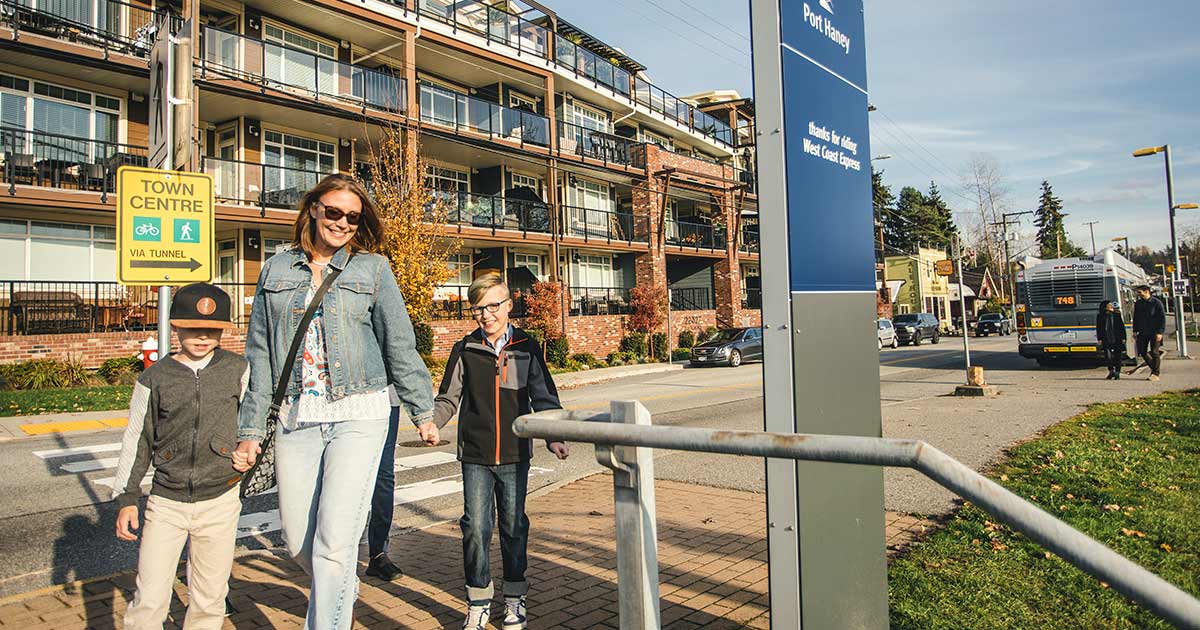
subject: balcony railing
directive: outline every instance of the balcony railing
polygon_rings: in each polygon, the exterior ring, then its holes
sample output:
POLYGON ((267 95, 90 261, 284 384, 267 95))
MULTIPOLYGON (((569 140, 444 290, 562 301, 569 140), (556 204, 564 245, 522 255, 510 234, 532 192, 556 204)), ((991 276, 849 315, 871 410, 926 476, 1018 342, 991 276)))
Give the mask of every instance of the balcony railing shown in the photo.
POLYGON ((633 77, 634 97, 635 102, 712 140, 727 146, 733 146, 734 140, 733 131, 727 123, 697 109, 675 96, 641 78, 633 77))
POLYGON ((740 251, 748 253, 759 253, 759 228, 757 224, 753 225, 743 225, 741 231, 741 241, 739 245, 740 251))
POLYGON ((574 72, 576 76, 586 77, 629 98, 632 76, 628 71, 612 63, 608 60, 582 47, 559 35, 555 41, 555 61, 561 67, 574 72))
POLYGON ((681 311, 710 310, 715 308, 713 301, 713 291, 707 287, 686 287, 682 288, 672 288, 670 292, 671 297, 670 301, 672 310, 681 311))
POLYGON ((586 241, 624 242, 628 243, 639 242, 643 243, 648 242, 649 232, 648 217, 634 215, 629 213, 592 209, 570 206, 562 206, 565 224, 563 233, 567 236, 581 237, 586 241))
POLYGON ((630 289, 613 287, 569 287, 570 301, 569 316, 588 316, 622 314, 631 314, 633 310, 630 298, 630 289))
POLYGON ((115 192, 116 171, 121 165, 147 166, 147 148, 143 147, 9 127, 0 127, 0 158, 3 162, 3 181, 8 184, 8 193, 15 196, 17 184, 100 192, 102 202, 107 202, 108 194, 115 192))
POLYGON ((205 79, 211 75, 226 76, 260 84, 264 87, 292 92, 317 101, 325 100, 394 113, 405 112, 407 101, 405 79, 386 72, 345 63, 307 51, 206 26, 203 30, 200 61, 200 76, 205 79))
MULTIPOLYGON (((17 31, 29 32, 56 38, 85 43, 123 54, 147 58, 157 31, 155 12, 150 9, 114 0, 58 1, 0 0, 0 21, 17 31)), ((178 16, 171 16, 174 23, 179 24, 178 16)))
POLYGON ((493 233, 497 230, 513 230, 527 232, 550 233, 551 227, 549 206, 541 202, 503 198, 499 196, 487 195, 464 192, 433 191, 434 199, 443 200, 448 206, 448 223, 492 229, 493 233))
POLYGON ((692 126, 693 130, 712 139, 717 142, 730 147, 735 146, 734 130, 730 127, 728 123, 698 109, 692 109, 692 126))
POLYGON ((762 296, 760 288, 744 288, 742 291, 742 308, 749 309, 762 309, 762 296))
MULTIPOLYGON (((468 285, 444 285, 434 289, 432 319, 439 320, 473 319, 468 298, 468 285)), ((510 312, 510 317, 518 318, 527 316, 527 310, 525 298, 518 290, 514 290, 511 296, 513 308, 510 312)))
POLYGON ((549 147, 550 124, 547 118, 535 113, 507 107, 422 82, 420 86, 420 113, 422 121, 454 128, 457 132, 463 129, 496 137, 544 147, 549 147))
POLYGON ((456 29, 463 29, 483 37, 489 41, 501 43, 516 49, 518 53, 527 52, 545 57, 549 32, 544 28, 520 17, 478 0, 418 0, 418 11, 421 16, 427 16, 450 25, 456 29))
POLYGON ((304 194, 330 173, 318 171, 205 156, 201 160, 201 171, 212 175, 214 182, 214 195, 218 203, 256 206, 262 208, 283 208, 296 209, 304 194))
POLYGON ((637 167, 638 156, 637 149, 642 143, 627 138, 560 121, 556 124, 558 128, 558 150, 560 154, 565 153, 602 161, 608 163, 637 167))
MULTIPOLYGON (((27 335, 156 330, 158 309, 156 288, 124 286, 116 282, 0 280, 0 335, 27 335)), ((232 319, 236 325, 245 326, 249 317, 249 309, 240 298, 243 292, 254 287, 253 283, 222 283, 216 284, 234 297, 232 319)))
POLYGON ((726 234, 724 228, 707 224, 692 222, 683 219, 679 220, 668 220, 666 227, 666 239, 669 244, 685 247, 690 247, 698 249, 723 249, 726 245, 726 234))

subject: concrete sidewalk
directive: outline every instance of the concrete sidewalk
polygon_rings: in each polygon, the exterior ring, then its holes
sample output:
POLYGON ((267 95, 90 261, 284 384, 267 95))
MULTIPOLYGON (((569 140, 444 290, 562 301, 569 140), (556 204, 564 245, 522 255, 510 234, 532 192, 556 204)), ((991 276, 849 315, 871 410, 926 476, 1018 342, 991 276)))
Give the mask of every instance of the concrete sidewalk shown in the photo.
MULTIPOLYGON (((661 480, 656 485, 663 628, 769 628, 769 608, 764 495, 661 480)), ((530 628, 618 628, 616 572, 611 475, 601 472, 531 498, 527 505, 532 524, 529 550, 530 628)), ((421 530, 398 533, 392 538, 392 557, 408 574, 393 584, 369 578, 363 582, 355 612, 355 628, 426 628, 458 627, 464 615, 460 533, 456 522, 446 522, 421 530)), ((73 583, 0 601, 0 629, 116 629, 132 594, 132 575, 127 574, 83 583, 73 583)), ((293 562, 280 552, 254 552, 237 558, 230 587, 236 611, 225 624, 226 629, 292 628, 301 627, 307 601, 308 580, 293 562)), ((892 554, 908 545, 932 523, 909 516, 887 513, 887 553, 892 554)), ((175 600, 167 628, 181 627, 184 604, 175 600)), ((493 540, 492 571, 499 577, 500 563, 498 541, 493 540)), ((185 602, 185 589, 177 584, 177 595, 185 602)))

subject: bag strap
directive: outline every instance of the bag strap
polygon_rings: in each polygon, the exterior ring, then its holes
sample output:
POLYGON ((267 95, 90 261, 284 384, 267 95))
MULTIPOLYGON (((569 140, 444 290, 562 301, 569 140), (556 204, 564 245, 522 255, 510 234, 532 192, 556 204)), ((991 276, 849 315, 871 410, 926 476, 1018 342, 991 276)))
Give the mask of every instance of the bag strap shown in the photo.
POLYGON ((269 414, 277 418, 286 393, 298 351, 303 343, 309 326, 317 308, 336 278, 342 271, 337 268, 330 268, 329 272, 314 294, 298 325, 295 333, 279 379, 277 383, 269 410, 269 414))

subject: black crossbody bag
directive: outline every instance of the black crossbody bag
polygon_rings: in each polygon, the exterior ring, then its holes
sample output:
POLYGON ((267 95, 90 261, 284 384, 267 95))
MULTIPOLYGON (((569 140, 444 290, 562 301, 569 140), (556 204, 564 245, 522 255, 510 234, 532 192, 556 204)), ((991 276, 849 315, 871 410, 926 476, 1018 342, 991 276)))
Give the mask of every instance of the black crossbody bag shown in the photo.
POLYGON ((265 438, 261 444, 261 452, 252 466, 242 477, 240 492, 242 498, 262 494, 276 486, 274 442, 278 424, 280 410, 294 366, 297 355, 316 310, 341 270, 332 267, 326 277, 315 293, 300 321, 291 343, 290 349, 274 393, 267 417, 265 438))

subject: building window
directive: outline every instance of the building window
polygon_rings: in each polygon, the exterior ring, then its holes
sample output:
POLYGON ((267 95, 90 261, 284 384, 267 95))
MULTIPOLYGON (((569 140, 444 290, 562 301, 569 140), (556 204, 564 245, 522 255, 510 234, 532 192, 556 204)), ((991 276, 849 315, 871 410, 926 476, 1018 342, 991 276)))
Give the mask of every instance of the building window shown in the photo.
POLYGON ((263 263, 271 257, 287 248, 291 243, 291 239, 265 238, 262 241, 261 255, 263 263))
POLYGON ((674 147, 672 139, 662 135, 658 134, 646 129, 642 130, 643 141, 657 145, 669 151, 674 151, 674 147))
POLYGON ((611 126, 607 115, 603 112, 586 107, 582 105, 577 101, 573 101, 569 104, 568 111, 568 121, 585 129, 607 133, 611 133, 611 126))
POLYGON ((536 254, 514 253, 514 267, 522 267, 527 269, 539 280, 543 280, 541 255, 536 254))
POLYGON ((335 172, 335 146, 331 143, 266 129, 264 136, 262 159, 265 167, 263 175, 264 187, 263 194, 268 202, 277 201, 287 206, 292 206, 304 192, 316 185, 325 175, 335 172))
POLYGON ((447 257, 447 265, 451 273, 445 283, 434 289, 434 302, 461 302, 467 300, 467 289, 473 281, 473 267, 471 254, 452 254, 447 257))
POLYGON ((470 192, 469 172, 435 166, 428 166, 426 170, 426 184, 430 189, 440 192, 470 192))
POLYGON ((0 220, 0 263, 10 278, 18 280, 95 281, 116 281, 116 228, 109 226, 16 220, 0 220))
POLYGON ((514 109, 533 113, 537 113, 537 108, 536 101, 529 97, 514 92, 510 92, 509 99, 509 106, 514 109))
POLYGON ((264 73, 266 77, 286 86, 296 87, 323 94, 338 94, 336 53, 335 46, 273 24, 264 24, 264 73))
POLYGON ((577 287, 594 288, 614 287, 613 259, 611 255, 592 255, 582 254, 577 256, 574 264, 573 285, 577 287))
POLYGON ((511 172, 512 188, 525 187, 533 191, 536 195, 541 196, 541 180, 537 177, 516 172, 511 172))
POLYGON ((428 83, 422 83, 420 87, 420 113, 422 121, 451 126, 466 122, 467 116, 467 99, 465 95, 446 88, 428 83))
POLYGON ((120 115, 123 107, 121 99, 39 81, 33 81, 8 75, 0 75, 0 126, 43 134, 52 134, 81 139, 77 141, 63 139, 53 140, 47 136, 30 134, 10 139, 8 133, 0 134, 0 138, 9 150, 36 154, 42 158, 87 162, 108 157, 118 149, 120 115), (85 140, 94 140, 104 144, 96 145, 85 140))

